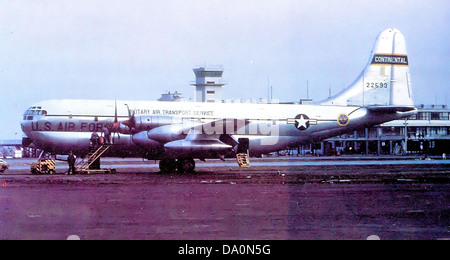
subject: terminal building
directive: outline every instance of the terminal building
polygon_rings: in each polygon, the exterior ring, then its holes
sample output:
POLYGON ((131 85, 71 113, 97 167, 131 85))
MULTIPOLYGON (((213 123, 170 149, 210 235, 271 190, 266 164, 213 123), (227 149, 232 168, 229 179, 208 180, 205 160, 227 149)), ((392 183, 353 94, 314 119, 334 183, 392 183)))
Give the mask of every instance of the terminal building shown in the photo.
POLYGON ((180 93, 177 91, 176 91, 173 93, 169 92, 162 94, 160 99, 158 99, 158 101, 169 102, 186 102, 188 101, 184 96, 183 98, 182 93, 180 93))
POLYGON ((431 106, 419 105, 417 114, 405 120, 397 120, 370 128, 363 129, 355 132, 328 139, 322 142, 300 147, 299 151, 304 154, 309 153, 320 155, 353 154, 378 155, 442 155, 443 153, 450 154, 450 109, 445 105, 431 105, 431 106))

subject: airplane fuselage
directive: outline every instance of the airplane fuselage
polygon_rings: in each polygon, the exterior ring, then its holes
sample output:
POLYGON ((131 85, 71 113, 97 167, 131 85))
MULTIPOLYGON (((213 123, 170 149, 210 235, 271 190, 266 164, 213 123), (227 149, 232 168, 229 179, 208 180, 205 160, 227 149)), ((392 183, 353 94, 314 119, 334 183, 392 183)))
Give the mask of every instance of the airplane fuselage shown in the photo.
POLYGON ((211 136, 231 135, 236 140, 240 138, 249 138, 251 154, 262 154, 277 151, 301 144, 324 139, 361 128, 397 119, 406 115, 397 113, 387 114, 373 113, 366 108, 343 106, 329 106, 278 104, 217 104, 182 102, 113 101, 101 100, 51 100, 39 103, 27 110, 21 123, 24 132, 37 148, 57 154, 67 154, 71 152, 81 155, 87 154, 90 144, 90 138, 94 132, 101 134, 114 123, 116 108, 118 121, 126 121, 129 117, 128 107, 137 119, 136 126, 133 130, 121 124, 119 132, 111 133, 113 146, 109 154, 124 157, 144 157, 150 159, 160 159, 167 156, 167 144, 175 141, 184 140, 192 129, 197 130, 207 139, 211 136), (225 121, 219 126, 217 121, 221 119, 231 119, 225 121))

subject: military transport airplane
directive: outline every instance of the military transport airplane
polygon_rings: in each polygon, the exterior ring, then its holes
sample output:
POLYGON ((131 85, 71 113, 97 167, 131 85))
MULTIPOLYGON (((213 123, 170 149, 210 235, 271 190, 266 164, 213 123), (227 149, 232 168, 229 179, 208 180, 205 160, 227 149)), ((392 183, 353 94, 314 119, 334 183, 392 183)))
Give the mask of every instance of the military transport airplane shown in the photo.
POLYGON ((390 27, 379 34, 367 65, 357 80, 341 93, 327 100, 309 105, 283 104, 245 104, 178 102, 170 102, 86 100, 50 100, 33 105, 25 112, 21 126, 25 134, 24 143, 54 154, 68 154, 72 152, 82 157, 89 153, 90 140, 94 131, 100 135, 109 132, 112 137, 112 144, 106 156, 139 157, 160 161, 160 167, 163 172, 176 171, 186 172, 195 170, 195 159, 223 158, 244 152, 253 155, 264 154, 336 136, 359 129, 407 117, 417 112, 414 106, 405 38, 399 30, 390 27))

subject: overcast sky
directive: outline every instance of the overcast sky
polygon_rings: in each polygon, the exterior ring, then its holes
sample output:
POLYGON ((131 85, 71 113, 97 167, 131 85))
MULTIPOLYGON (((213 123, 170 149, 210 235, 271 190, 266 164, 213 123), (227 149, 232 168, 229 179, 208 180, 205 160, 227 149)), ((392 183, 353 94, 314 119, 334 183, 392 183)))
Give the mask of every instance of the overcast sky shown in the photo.
POLYGON ((353 82, 366 65, 376 37, 385 28, 394 27, 402 31, 407 40, 412 81, 417 104, 450 103, 450 71, 449 67, 450 49, 450 1, 446 0, 236 0, 51 0, 0 0, 0 95, 1 117, 0 139, 20 139, 22 135, 19 123, 22 113, 34 103, 48 99, 72 98, 154 100, 167 90, 182 92, 187 98, 193 98, 193 87, 189 85, 196 79, 191 69, 200 65, 221 65, 225 68, 224 79, 226 83, 224 98, 267 98, 268 77, 274 89, 274 97, 283 101, 298 100, 306 96, 306 80, 310 83, 310 97, 319 100, 327 98, 329 89, 335 94, 353 82))

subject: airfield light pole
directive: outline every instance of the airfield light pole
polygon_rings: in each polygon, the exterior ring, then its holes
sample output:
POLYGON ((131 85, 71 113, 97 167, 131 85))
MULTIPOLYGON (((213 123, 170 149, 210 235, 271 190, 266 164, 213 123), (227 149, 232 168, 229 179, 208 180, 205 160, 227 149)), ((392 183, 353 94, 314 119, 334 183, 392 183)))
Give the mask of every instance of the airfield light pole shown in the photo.
POLYGON ((271 96, 271 102, 272 104, 273 96, 273 86, 270 86, 271 96))
POLYGON ((408 152, 408 119, 405 119, 405 124, 404 122, 405 128, 405 145, 404 150, 406 156, 408 152))
POLYGON ((268 99, 267 103, 270 104, 272 103, 273 97, 273 86, 270 85, 270 77, 267 78, 268 95, 268 99))
POLYGON ((309 80, 307 80, 307 99, 309 99, 309 80))

